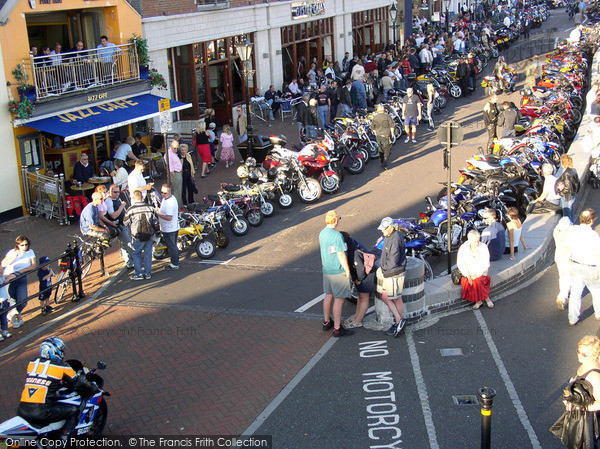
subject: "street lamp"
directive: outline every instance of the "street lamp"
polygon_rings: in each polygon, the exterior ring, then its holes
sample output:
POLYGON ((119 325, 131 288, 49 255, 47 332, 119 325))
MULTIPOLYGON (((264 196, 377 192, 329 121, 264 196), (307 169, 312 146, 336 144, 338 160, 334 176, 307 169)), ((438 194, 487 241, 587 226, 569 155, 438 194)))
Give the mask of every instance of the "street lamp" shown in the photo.
POLYGON ((445 8, 445 22, 446 30, 448 33, 449 27, 449 14, 448 10, 450 5, 450 0, 443 0, 443 1, 445 8))
POLYGON ((390 8, 390 16, 392 20, 393 30, 393 44, 394 54, 396 54, 396 44, 397 44, 396 40, 397 12, 396 4, 394 3, 393 3, 390 8))
POLYGON ((247 115, 247 125, 246 129, 247 139, 247 153, 249 157, 254 157, 253 144, 254 139, 253 135, 252 116, 250 112, 250 108, 249 77, 254 75, 255 70, 248 69, 248 65, 251 63, 251 59, 253 44, 247 40, 246 41, 235 44, 235 48, 243 63, 243 72, 245 79, 245 99, 247 115))

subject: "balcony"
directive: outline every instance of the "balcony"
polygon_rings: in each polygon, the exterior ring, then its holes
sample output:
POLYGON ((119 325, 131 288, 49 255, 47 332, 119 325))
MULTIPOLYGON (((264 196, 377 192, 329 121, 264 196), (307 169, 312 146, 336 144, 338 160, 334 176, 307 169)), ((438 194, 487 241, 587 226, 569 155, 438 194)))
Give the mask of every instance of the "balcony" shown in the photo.
POLYGON ((79 94, 99 88, 108 88, 140 79, 140 74, 135 43, 127 44, 80 51, 30 57, 29 61, 24 61, 25 71, 29 80, 33 80, 33 86, 36 102, 41 102, 57 99, 75 93, 79 94))

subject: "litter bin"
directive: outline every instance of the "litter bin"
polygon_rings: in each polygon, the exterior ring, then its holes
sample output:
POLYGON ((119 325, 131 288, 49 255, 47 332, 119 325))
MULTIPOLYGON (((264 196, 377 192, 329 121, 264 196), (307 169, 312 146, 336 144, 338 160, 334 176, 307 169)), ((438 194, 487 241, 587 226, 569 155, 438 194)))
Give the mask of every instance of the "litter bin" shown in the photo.
MULTIPOLYGON (((273 147, 273 145, 271 144, 268 136, 261 135, 253 136, 253 151, 257 164, 261 164, 265 159, 268 154, 273 147)), ((243 160, 247 160, 246 159, 251 156, 248 153, 248 141, 238 144, 238 150, 243 160)))

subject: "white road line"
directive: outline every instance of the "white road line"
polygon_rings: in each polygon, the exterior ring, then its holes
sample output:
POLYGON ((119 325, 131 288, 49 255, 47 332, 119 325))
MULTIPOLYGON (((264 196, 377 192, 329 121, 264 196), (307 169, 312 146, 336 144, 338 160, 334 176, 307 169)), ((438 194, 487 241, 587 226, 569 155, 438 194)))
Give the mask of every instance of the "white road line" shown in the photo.
POLYGON ((475 310, 474 313, 490 350, 495 363, 506 387, 510 397, 517 412, 518 417, 527 433, 533 448, 536 449, 541 449, 542 447, 525 411, 517 392, 505 366, 501 358, 498 350, 492 338, 487 325, 480 310, 475 310))
POLYGON ((226 265, 230 262, 236 258, 235 256, 225 261, 215 260, 202 260, 197 261, 195 262, 205 264, 222 265, 226 265))
POLYGON ((260 427, 301 381, 309 372, 333 346, 338 340, 337 338, 331 337, 325 344, 283 389, 275 398, 260 414, 250 426, 240 434, 239 439, 243 441, 254 434, 260 427))
POLYGON ((303 313, 304 312, 323 300, 325 296, 325 294, 324 293, 313 299, 294 311, 295 312, 299 313, 303 313))
POLYGON ((405 334, 416 384, 417 389, 421 403, 421 406, 426 428, 429 441, 429 445, 431 449, 439 449, 435 427, 433 421, 431 408, 429 402, 427 391, 420 365, 419 359, 413 337, 411 332, 406 332, 405 334))

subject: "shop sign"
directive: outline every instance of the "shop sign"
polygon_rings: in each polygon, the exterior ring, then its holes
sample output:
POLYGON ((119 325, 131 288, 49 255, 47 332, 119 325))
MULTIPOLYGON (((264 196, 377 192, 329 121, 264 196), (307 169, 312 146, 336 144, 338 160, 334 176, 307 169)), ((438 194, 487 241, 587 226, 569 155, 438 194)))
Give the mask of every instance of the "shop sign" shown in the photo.
POLYGON ((292 2, 291 7, 292 19, 303 19, 307 18, 321 15, 325 14, 325 7, 324 0, 312 0, 308 1, 292 2))
POLYGON ((62 0, 39 0, 39 3, 42 5, 46 5, 62 3, 62 0))
POLYGON ((132 106, 138 105, 139 103, 132 100, 117 100, 119 101, 108 102, 91 108, 87 108, 63 114, 56 115, 62 123, 71 123, 93 116, 102 115, 102 112, 110 112, 119 109, 126 109, 132 106))

